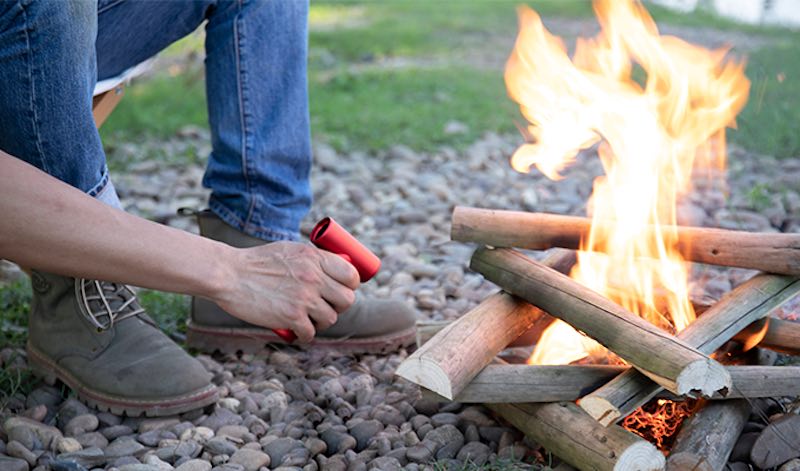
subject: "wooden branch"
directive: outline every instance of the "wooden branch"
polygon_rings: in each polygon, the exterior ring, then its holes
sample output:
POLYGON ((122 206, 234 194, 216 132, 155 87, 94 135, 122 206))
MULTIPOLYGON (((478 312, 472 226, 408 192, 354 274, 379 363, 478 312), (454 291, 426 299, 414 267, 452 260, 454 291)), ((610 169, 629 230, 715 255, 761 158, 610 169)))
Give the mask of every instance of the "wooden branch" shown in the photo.
POLYGON ((529 404, 490 404, 486 406, 496 412, 537 443, 563 460, 581 470, 603 471, 608 470, 664 470, 665 458, 652 444, 616 425, 606 428, 601 426, 573 403, 561 403, 529 404))
MULTIPOLYGON (((679 338, 703 353, 710 354, 755 320, 764 317, 797 294, 800 289, 800 279, 776 275, 759 275, 749 280, 730 292, 695 321, 678 334, 679 338)), ((579 400, 579 405, 593 417, 607 426, 628 415, 637 409, 660 391, 660 387, 638 372, 631 370, 620 375, 604 386, 579 400)))
MULTIPOLYGON (((502 291, 489 297, 471 311, 443 329, 404 361, 397 369, 396 374, 401 377, 420 385, 446 398, 451 400, 502 350, 511 342, 528 330, 539 319, 547 316, 546 312, 502 291)), ((569 251, 557 251, 547 257, 544 262, 549 265, 564 267, 564 259, 574 257, 569 251)))
POLYGON ((751 407, 746 400, 741 399, 732 401, 710 402, 686 420, 677 436, 667 462, 667 470, 672 471, 722 471, 725 465, 751 411, 751 407))
POLYGON ((684 395, 697 391, 705 397, 730 388, 731 380, 722 365, 679 340, 595 292, 512 249, 493 249, 479 248, 473 255, 470 267, 509 292, 522 298, 570 324, 609 349, 667 389, 679 395, 684 395))
POLYGON ((734 339, 745 344, 752 342, 752 345, 782 353, 796 356, 800 355, 800 322, 796 322, 779 319, 774 317, 770 317, 758 323, 754 323, 745 330, 739 333, 734 339), (757 338, 753 342, 753 337, 757 338))
MULTIPOLYGON (((454 401, 464 403, 517 403, 574 401, 584 396, 630 368, 626 366, 582 365, 567 365, 561 366, 543 365, 487 365, 456 397, 454 401)), ((795 396, 800 396, 800 366, 754 366, 747 365, 725 367, 732 379, 732 387, 726 397, 715 395, 712 399, 726 399, 795 396)), ((681 400, 671 394, 664 394, 664 397, 681 400)))
MULTIPOLYGON (((451 239, 465 242, 475 242, 496 247, 512 247, 539 250, 555 247, 578 249, 581 241, 589 234, 591 220, 587 218, 550 214, 492 210, 463 207, 456 207, 452 216, 451 239)), ((773 273, 800 276, 800 234, 772 233, 754 233, 707 228, 681 226, 677 228, 678 238, 678 250, 686 260, 703 263, 753 269, 773 273)))

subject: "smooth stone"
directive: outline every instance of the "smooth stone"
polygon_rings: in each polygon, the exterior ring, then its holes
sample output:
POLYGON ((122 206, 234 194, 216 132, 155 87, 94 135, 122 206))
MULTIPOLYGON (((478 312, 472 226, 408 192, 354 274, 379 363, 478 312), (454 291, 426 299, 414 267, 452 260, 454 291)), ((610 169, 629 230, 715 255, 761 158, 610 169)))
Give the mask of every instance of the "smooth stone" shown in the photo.
POLYGON ((298 440, 291 438, 278 438, 263 446, 263 451, 269 455, 271 464, 278 465, 282 464, 284 457, 288 455, 292 450, 299 447, 303 447, 303 444, 298 440))
POLYGON ((23 445, 19 442, 16 441, 12 441, 6 444, 6 454, 13 457, 25 460, 28 464, 32 466, 36 464, 37 458, 36 454, 29 450, 23 445))
POLYGON ((89 432, 95 431, 99 425, 99 420, 95 415, 89 414, 84 414, 73 417, 66 425, 64 431, 65 435, 69 437, 74 437, 89 432))
POLYGON ((146 464, 140 463, 133 463, 129 464, 125 464, 118 467, 118 471, 160 471, 158 467, 146 464))
POLYGON ((778 471, 800 471, 800 459, 795 458, 785 463, 778 468, 778 471))
POLYGON ((25 460, 21 459, 3 456, 0 456, 0 468, 4 471, 29 471, 30 466, 25 460))
POLYGON ((325 453, 327 449, 327 444, 322 439, 311 437, 306 440, 305 445, 308 450, 312 456, 325 453))
POLYGON ((180 419, 173 417, 163 418, 146 419, 141 421, 138 426, 137 430, 140 434, 155 430, 160 430, 172 427, 180 423, 180 419))
POLYGON ((431 418, 431 422, 435 427, 439 427, 445 425, 451 425, 456 426, 459 422, 459 418, 456 414, 452 413, 443 412, 435 414, 431 418))
POLYGON ((54 427, 48 426, 24 417, 10 417, 4 423, 4 429, 9 435, 12 433, 12 429, 19 427, 27 428, 34 432, 41 442, 43 447, 46 449, 50 449, 55 439, 63 437, 63 435, 61 431, 54 427))
POLYGON ((109 444, 104 450, 106 457, 113 458, 134 455, 146 449, 145 446, 130 437, 120 437, 109 444))
POLYGON ((60 406, 58 412, 58 424, 59 428, 64 428, 69 422, 73 418, 80 415, 89 414, 90 410, 89 408, 75 398, 67 398, 60 406))
POLYGON ((459 461, 466 462, 468 461, 478 466, 484 465, 488 460, 491 451, 490 447, 485 444, 475 441, 468 443, 461 448, 457 454, 456 457, 459 461))
POLYGON ((409 461, 422 464, 426 464, 432 460, 434 453, 425 443, 421 443, 412 447, 408 448, 406 455, 409 461))
POLYGON ((150 447, 154 447, 158 445, 162 438, 161 435, 161 430, 152 430, 138 435, 137 438, 138 441, 143 444, 150 447))
POLYGON ((81 444, 74 438, 70 437, 66 437, 56 440, 56 448, 59 453, 70 453, 79 451, 83 448, 81 444))
POLYGON ((268 466, 270 463, 270 456, 262 451, 247 449, 240 449, 231 456, 229 463, 242 465, 246 471, 258 471, 259 468, 263 466, 268 466))
POLYGON ((350 433, 357 441, 356 451, 361 451, 369 445, 369 441, 373 439, 380 432, 384 429, 383 424, 377 420, 373 419, 371 420, 366 420, 357 424, 350 428, 350 433))
POLYGON ((200 423, 203 427, 207 427, 215 432, 225 425, 239 425, 243 421, 242 417, 231 411, 223 407, 219 407, 210 415, 200 423))
POLYGON ((157 467, 161 471, 169 471, 173 470, 173 466, 157 457, 155 454, 147 454, 143 461, 146 464, 157 467))
POLYGON ((56 459, 63 461, 74 461, 84 466, 91 467, 105 463, 107 459, 103 451, 95 446, 91 448, 86 448, 76 452, 59 454, 56 459))
POLYGON ((432 442, 438 445, 439 448, 446 445, 459 444, 458 449, 463 446, 464 438, 462 433, 454 426, 447 424, 449 425, 444 425, 433 430, 426 435, 424 441, 428 442, 432 442))
POLYGON ((210 440, 206 443, 204 448, 213 455, 232 455, 236 452, 237 448, 234 444, 227 440, 223 438, 219 437, 215 437, 210 440))
POLYGON ((87 471, 87 468, 78 463, 74 461, 69 461, 55 460, 50 462, 50 467, 51 471, 87 471))
POLYGON ((8 434, 8 442, 15 441, 20 443, 29 450, 34 450, 42 447, 42 443, 41 441, 33 429, 28 427, 13 427, 8 434))
POLYGON ((101 433, 97 432, 90 432, 79 436, 74 437, 84 449, 96 447, 101 449, 107 447, 109 442, 101 433))
POLYGON ((320 437, 327 445, 328 452, 333 454, 344 453, 345 451, 354 449, 357 443, 355 438, 345 433, 339 432, 331 428, 321 433, 320 437))
POLYGON ((376 458, 369 463, 368 468, 369 470, 390 471, 402 471, 402 465, 396 458, 383 456, 376 458))
POLYGON ((134 433, 132 429, 128 426, 124 425, 117 425, 113 426, 109 426, 99 431, 106 439, 111 440, 124 436, 132 435, 134 433))
POLYGON ((245 469, 242 465, 233 463, 226 463, 219 466, 212 468, 212 471, 244 471, 245 469))
POLYGON ((211 471, 212 466, 209 462, 198 459, 194 459, 187 461, 174 469, 177 471, 211 471))
POLYGON ((191 440, 180 442, 176 447, 174 451, 175 456, 182 457, 196 458, 202 450, 202 446, 191 440))

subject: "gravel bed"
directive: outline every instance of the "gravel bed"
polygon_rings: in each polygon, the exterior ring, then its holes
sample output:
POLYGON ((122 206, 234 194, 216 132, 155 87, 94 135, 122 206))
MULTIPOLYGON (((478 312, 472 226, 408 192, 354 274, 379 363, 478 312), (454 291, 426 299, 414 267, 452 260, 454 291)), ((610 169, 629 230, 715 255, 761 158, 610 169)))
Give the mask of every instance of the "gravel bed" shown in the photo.
MULTIPOLYGON (((178 470, 182 471, 331 470, 394 470, 471 469, 464 466, 496 463, 496 469, 548 469, 544 463, 555 465, 546 451, 478 406, 436 402, 421 395, 418 387, 394 377, 393 372, 407 354, 353 356, 287 347, 271 349, 257 355, 198 356, 222 390, 221 400, 205 410, 168 418, 126 418, 93 411, 56 388, 41 384, 26 396, 18 394, 6 403, 0 435, 0 469, 11 471, 109 469, 124 471, 178 470)), ((454 204, 583 215, 593 178, 602 172, 598 161, 589 151, 556 183, 537 173, 522 175, 511 170, 507 159, 519 143, 519 137, 488 135, 461 151, 445 148, 433 153, 419 153, 399 145, 373 156, 353 151, 343 156, 324 144, 315 145, 316 164, 313 176, 316 204, 303 226, 305 235, 318 218, 331 215, 383 258, 383 270, 362 288, 363 295, 406 300, 418 310, 420 319, 451 320, 466 312, 497 288, 466 268, 473 246, 449 241, 449 218, 454 204)), ((754 231, 800 232, 800 159, 777 160, 731 149, 728 189, 705 187, 681 205, 681 222, 754 231)), ((178 207, 202 208, 208 192, 201 187, 202 166, 171 166, 147 159, 133 165, 115 181, 127 210, 185 229, 197 231, 192 219, 174 215, 178 207)), ((752 271, 698 266, 693 272, 693 298, 711 302, 752 275, 752 271)), ((172 141, 117 148, 113 158, 133 157, 158 147, 163 153, 207 153, 207 134, 189 127, 172 141)), ((0 350, 0 367, 24 366, 24 352, 8 348, 0 350)), ((773 404, 769 421, 784 413, 796 413, 788 399, 773 404)), ((800 310, 800 301, 794 300, 781 315, 793 318, 800 310)), ((764 429, 764 419, 754 416, 750 430, 764 429)))

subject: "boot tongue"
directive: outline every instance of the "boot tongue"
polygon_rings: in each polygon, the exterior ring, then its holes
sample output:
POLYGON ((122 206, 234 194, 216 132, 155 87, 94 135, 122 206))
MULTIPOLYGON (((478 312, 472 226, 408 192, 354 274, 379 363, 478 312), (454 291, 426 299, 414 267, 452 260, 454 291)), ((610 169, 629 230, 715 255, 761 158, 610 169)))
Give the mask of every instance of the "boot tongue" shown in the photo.
POLYGON ((153 324, 152 320, 147 317, 131 289, 123 284, 103 281, 80 279, 76 279, 76 286, 79 297, 82 301, 89 321, 98 329, 105 330, 126 319, 141 315, 148 323, 153 324))

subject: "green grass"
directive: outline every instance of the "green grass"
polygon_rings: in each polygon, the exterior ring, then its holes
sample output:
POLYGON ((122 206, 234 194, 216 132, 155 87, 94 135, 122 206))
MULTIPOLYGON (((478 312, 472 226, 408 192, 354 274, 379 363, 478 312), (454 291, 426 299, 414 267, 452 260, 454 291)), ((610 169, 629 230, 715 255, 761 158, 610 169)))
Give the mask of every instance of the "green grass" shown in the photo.
POLYGON ((176 333, 186 334, 186 319, 188 318, 190 306, 190 297, 182 295, 151 290, 142 289, 138 291, 137 296, 142 306, 158 325, 160 329, 169 335, 176 333))
POLYGON ((27 321, 30 308, 31 290, 29 278, 25 277, 8 284, 0 284, 0 348, 7 346, 20 347, 24 346, 25 340, 27 337, 27 321))
MULTIPOLYGON (((347 1, 313 1, 310 12, 310 99, 313 135, 342 149, 377 150, 398 142, 425 151, 444 144, 460 148, 486 131, 513 131, 517 107, 506 97, 501 70, 487 70, 485 65, 472 64, 474 58, 489 55, 505 57, 516 30, 516 0, 447 1, 389 0, 381 2, 347 1), (444 124, 452 119, 468 125, 468 133, 444 134, 444 124), (383 59, 404 59, 407 64, 399 68, 386 68, 383 59)), ((768 46, 750 53, 746 73, 752 81, 751 99, 738 120, 739 129, 730 132, 731 142, 752 150, 781 157, 800 155, 800 134, 796 130, 800 115, 797 99, 800 94, 799 32, 779 28, 741 25, 702 11, 686 15, 648 4, 648 8, 658 22, 683 26, 738 31, 766 39, 768 46)), ((171 138, 184 124, 205 125, 207 119, 202 66, 198 63, 173 77, 168 70, 128 88, 127 95, 101 131, 107 143, 171 138)), ((590 1, 582 0, 543 0, 528 2, 545 17, 592 17, 590 1)), ((196 33, 170 47, 164 55, 176 58, 202 49, 202 35, 196 33)), ((119 167, 113 152, 109 152, 112 166, 119 167)))

